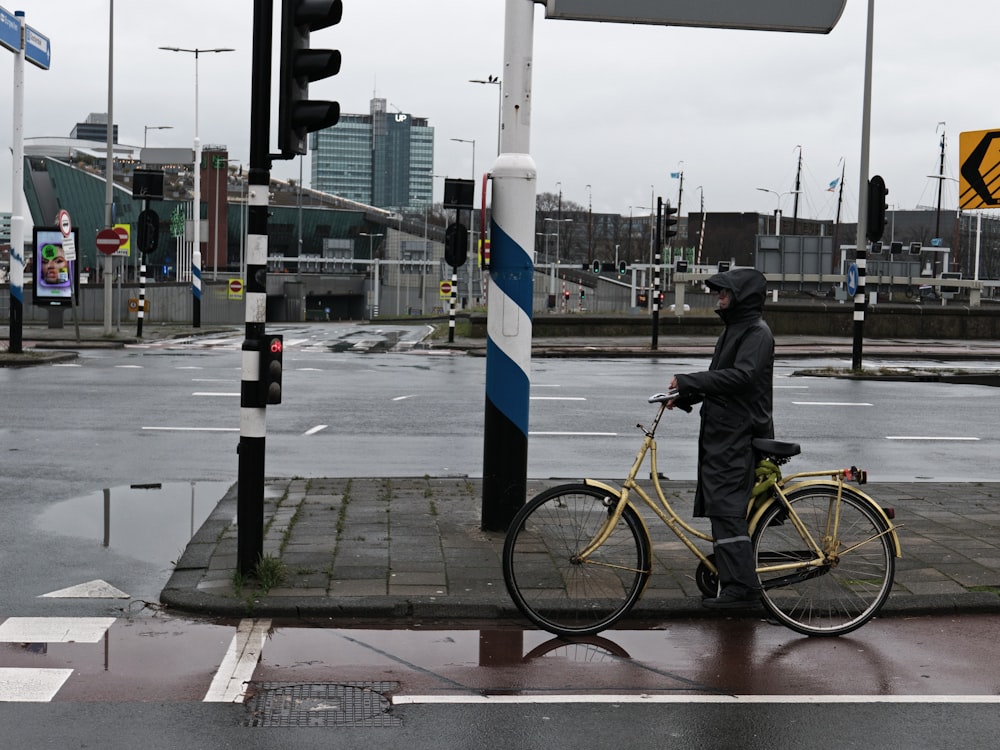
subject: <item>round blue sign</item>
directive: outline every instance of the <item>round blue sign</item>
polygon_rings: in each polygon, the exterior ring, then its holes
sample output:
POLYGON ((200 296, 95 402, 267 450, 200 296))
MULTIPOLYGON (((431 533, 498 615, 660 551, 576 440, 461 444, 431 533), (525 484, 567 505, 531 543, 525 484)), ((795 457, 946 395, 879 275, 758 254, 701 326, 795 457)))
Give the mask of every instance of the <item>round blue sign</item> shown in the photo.
POLYGON ((847 291, 849 295, 853 296, 856 294, 858 286, 859 276, 858 268, 856 263, 851 263, 847 271, 847 291))

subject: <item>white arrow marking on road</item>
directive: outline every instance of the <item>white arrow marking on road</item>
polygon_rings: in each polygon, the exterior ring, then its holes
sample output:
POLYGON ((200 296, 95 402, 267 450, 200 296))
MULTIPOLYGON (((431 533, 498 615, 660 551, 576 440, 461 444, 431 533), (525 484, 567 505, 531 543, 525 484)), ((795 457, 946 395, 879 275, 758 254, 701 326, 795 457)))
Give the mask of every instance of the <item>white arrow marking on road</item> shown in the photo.
POLYGON ((116 598, 129 599, 130 595, 120 590, 103 580, 97 579, 85 583, 40 595, 40 598, 116 598))
POLYGON ((315 434, 321 431, 326 429, 329 425, 321 424, 313 427, 308 430, 303 434, 307 436, 315 434))

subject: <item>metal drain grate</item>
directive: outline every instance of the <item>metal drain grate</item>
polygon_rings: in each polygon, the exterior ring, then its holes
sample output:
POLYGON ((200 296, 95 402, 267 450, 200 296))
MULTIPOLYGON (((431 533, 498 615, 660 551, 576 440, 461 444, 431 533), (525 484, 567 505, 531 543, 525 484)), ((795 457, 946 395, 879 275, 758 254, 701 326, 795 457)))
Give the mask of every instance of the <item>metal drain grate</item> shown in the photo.
POLYGON ((316 683, 251 682, 248 686, 248 697, 246 704, 249 712, 245 725, 253 727, 392 727, 401 725, 401 719, 392 715, 390 701, 382 694, 400 687, 397 682, 316 683))

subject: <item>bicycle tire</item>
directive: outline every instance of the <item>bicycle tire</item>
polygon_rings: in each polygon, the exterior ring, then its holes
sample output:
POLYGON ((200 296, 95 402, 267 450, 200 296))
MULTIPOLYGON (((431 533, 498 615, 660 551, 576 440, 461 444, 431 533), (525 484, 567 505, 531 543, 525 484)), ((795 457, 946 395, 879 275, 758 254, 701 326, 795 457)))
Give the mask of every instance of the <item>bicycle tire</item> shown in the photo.
POLYGON ((605 543, 583 563, 575 557, 596 535, 617 501, 617 496, 585 484, 560 485, 542 492, 521 508, 512 521, 506 536, 502 558, 504 579, 509 594, 520 611, 535 625, 556 635, 589 635, 607 629, 623 617, 640 597, 650 574, 651 558, 650 544, 644 524, 634 508, 626 506, 618 523, 605 543))
MULTIPOLYGON (((889 526, 870 499, 843 488, 837 539, 830 542, 826 563, 803 571, 783 571, 759 574, 765 605, 779 622, 799 633, 812 636, 838 636, 854 631, 877 614, 891 592, 895 569, 895 549, 888 532, 889 526)), ((780 501, 776 501, 762 516, 753 536, 753 546, 758 567, 813 558, 780 501)), ((836 500, 837 488, 829 486, 805 486, 790 492, 787 499, 817 544, 824 548, 825 529, 831 503, 836 500)))

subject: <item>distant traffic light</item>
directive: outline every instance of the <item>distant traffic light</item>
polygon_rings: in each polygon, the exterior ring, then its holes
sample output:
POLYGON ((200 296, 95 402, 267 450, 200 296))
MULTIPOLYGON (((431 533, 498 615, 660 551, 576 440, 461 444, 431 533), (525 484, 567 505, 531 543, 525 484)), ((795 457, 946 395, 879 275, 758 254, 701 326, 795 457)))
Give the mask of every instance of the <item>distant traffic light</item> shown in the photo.
POLYGON ((596 274, 600 274, 602 269, 600 260, 594 260, 592 263, 592 271, 596 274))
POLYGON ((668 205, 664 207, 663 211, 664 217, 664 237, 669 238, 677 235, 677 231, 676 226, 679 220, 673 216, 678 210, 677 208, 673 208, 668 205))
POLYGON ((282 0, 282 10, 278 123, 278 144, 284 159, 307 153, 306 134, 337 124, 340 114, 339 102, 308 100, 308 84, 338 74, 341 66, 341 53, 336 50, 309 48, 310 32, 326 28, 340 22, 342 15, 342 0, 282 0))
POLYGON ((283 349, 283 335, 265 335, 260 341, 259 357, 260 369, 259 373, 262 392, 262 399, 265 404, 280 404, 282 399, 283 349))
POLYGON ((876 175, 869 180, 868 191, 867 239, 872 242, 881 241, 885 228, 887 207, 886 198, 888 191, 881 176, 876 175))
POLYGON ((467 261, 468 239, 468 230, 463 224, 455 222, 450 224, 446 227, 445 238, 445 259, 448 265, 454 268, 461 267, 467 261))
POLYGON ((618 266, 618 273, 621 275, 625 275, 627 271, 627 264, 625 260, 620 260, 618 266))

